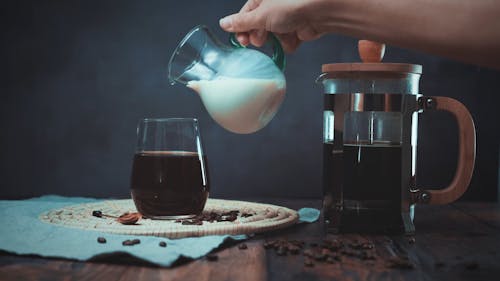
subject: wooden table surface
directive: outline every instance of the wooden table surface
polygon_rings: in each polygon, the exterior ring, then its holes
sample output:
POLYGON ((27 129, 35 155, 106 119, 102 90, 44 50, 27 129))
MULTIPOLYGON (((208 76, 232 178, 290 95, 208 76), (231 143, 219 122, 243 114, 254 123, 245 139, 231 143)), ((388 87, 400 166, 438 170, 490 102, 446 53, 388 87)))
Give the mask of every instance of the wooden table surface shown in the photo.
MULTIPOLYGON (((458 203, 446 206, 417 206, 415 221, 416 232, 414 244, 407 236, 366 235, 350 235, 325 236, 321 222, 297 225, 290 228, 269 233, 256 235, 245 242, 247 249, 238 249, 241 242, 227 245, 215 252, 218 257, 218 261, 210 261, 205 258, 193 261, 182 260, 172 268, 159 268, 123 257, 115 257, 114 261, 104 258, 90 262, 82 262, 11 255, 7 253, 0 254, 0 280, 135 280, 243 280, 247 281, 260 280, 500 280, 500 204, 486 203, 458 203), (342 255, 341 260, 330 263, 314 260, 314 266, 305 266, 303 250, 297 255, 279 256, 275 250, 263 248, 266 241, 287 240, 298 240, 305 241, 305 247, 316 251, 325 238, 329 240, 335 239, 349 243, 353 241, 368 241, 374 243, 375 259, 363 259, 342 255), (389 266, 395 256, 408 258, 409 263, 413 268, 394 268, 389 266)), ((269 199, 256 201, 278 204, 296 209, 305 206, 319 208, 320 202, 311 200, 274 200, 269 199)))

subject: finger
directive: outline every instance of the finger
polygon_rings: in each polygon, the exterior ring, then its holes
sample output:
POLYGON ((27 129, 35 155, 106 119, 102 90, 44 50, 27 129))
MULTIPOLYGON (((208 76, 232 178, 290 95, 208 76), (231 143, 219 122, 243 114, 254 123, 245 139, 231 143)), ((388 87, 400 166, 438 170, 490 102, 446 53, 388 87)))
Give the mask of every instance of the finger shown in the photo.
POLYGON ((222 29, 229 32, 247 32, 253 29, 265 29, 265 23, 260 16, 257 9, 249 12, 230 15, 220 19, 219 23, 222 29))
POLYGON ((287 53, 291 53, 295 51, 299 46, 302 42, 297 36, 295 33, 277 34, 276 32, 274 35, 278 38, 282 46, 284 51, 287 53))
POLYGON ((251 44, 255 46, 260 47, 266 42, 267 38, 267 33, 264 29, 260 29, 258 30, 254 30, 251 32, 250 33, 250 38, 249 36, 250 42, 251 44))
POLYGON ((241 33, 237 33, 236 35, 236 38, 239 42, 241 45, 246 46, 249 44, 250 44, 250 40, 249 33, 245 32, 241 33))
POLYGON ((302 41, 309 41, 317 39, 322 36, 321 35, 321 34, 311 27, 304 27, 306 28, 302 28, 297 31, 297 37, 302 41))

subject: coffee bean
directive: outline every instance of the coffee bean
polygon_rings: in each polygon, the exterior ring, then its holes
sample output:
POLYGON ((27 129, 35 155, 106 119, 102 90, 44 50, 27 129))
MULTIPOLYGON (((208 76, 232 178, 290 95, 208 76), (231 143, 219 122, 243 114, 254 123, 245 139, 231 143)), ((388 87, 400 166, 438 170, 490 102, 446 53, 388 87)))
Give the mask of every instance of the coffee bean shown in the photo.
POLYGON ((322 261, 326 259, 326 255, 320 251, 318 251, 313 255, 315 256, 313 256, 316 261, 322 261))
POLYGON ((218 260, 218 256, 215 254, 208 254, 206 257, 207 260, 210 261, 216 261, 218 260))
POLYGON ((412 236, 408 238, 408 243, 410 244, 414 244, 416 241, 415 237, 412 236))
POLYGON ((101 218, 102 216, 102 212, 99 210, 96 210, 92 211, 92 216, 98 217, 101 218))
POLYGON ((97 239, 98 243, 106 243, 107 242, 105 238, 103 237, 98 237, 97 239))
POLYGON ((303 251, 303 255, 307 257, 312 257, 314 254, 312 250, 311 249, 307 249, 303 251))
POLYGON ((329 256, 328 258, 327 256, 326 262, 331 264, 335 263, 335 259, 333 257, 329 256))
POLYGON ((240 250, 244 250, 247 249, 247 245, 245 243, 241 243, 243 244, 238 245, 238 247, 240 250))
POLYGON ((276 254, 280 256, 284 256, 287 255, 287 249, 283 246, 279 246, 276 252, 276 254))
POLYGON ((374 244, 372 243, 363 243, 361 246, 361 248, 366 249, 372 249, 374 248, 374 244))
POLYGON ((295 245, 290 245, 288 248, 289 252, 293 255, 295 255, 299 254, 300 250, 300 247, 295 245))
POLYGON ((270 241, 265 241, 267 242, 264 242, 263 246, 265 249, 269 249, 274 247, 274 242, 270 241))
POLYGON ((415 266, 411 263, 407 257, 394 257, 390 259, 389 258, 387 266, 391 268, 406 269, 413 269, 414 267, 415 266))
POLYGON ((314 262, 312 261, 313 260, 307 257, 305 257, 304 260, 304 265, 308 267, 312 267, 314 266, 314 262))
POLYGON ((167 245, 167 243, 163 241, 161 241, 160 243, 159 241, 159 246, 162 247, 166 247, 167 245))
POLYGON ((126 240, 122 242, 122 245, 125 246, 132 246, 136 244, 131 240, 126 240))

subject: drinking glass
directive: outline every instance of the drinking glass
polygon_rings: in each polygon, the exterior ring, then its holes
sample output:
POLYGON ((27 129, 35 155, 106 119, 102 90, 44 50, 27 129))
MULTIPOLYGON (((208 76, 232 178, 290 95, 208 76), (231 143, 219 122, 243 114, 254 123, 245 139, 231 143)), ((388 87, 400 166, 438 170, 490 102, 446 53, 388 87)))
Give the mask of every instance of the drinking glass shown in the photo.
POLYGON ((137 145, 132 166, 131 181, 131 194, 138 211, 146 217, 154 219, 177 219, 194 217, 202 212, 209 193, 209 186, 207 158, 203 151, 198 122, 196 118, 145 118, 139 122, 137 130, 137 145))

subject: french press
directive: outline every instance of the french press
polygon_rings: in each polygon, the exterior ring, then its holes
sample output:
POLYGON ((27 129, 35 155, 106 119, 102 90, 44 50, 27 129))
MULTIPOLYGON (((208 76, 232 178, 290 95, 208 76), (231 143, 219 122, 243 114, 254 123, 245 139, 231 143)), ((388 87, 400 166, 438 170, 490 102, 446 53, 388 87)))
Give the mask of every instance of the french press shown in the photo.
POLYGON ((322 65, 322 73, 318 79, 324 88, 324 102, 323 213, 328 232, 395 233, 412 234, 415 230, 413 222, 415 204, 447 204, 456 200, 466 191, 471 180, 475 158, 475 130, 473 120, 469 112, 461 102, 448 97, 426 96, 419 94, 419 80, 423 66, 414 64, 388 63, 381 63, 386 45, 361 39, 357 46, 363 63, 339 63, 322 65), (418 115, 430 110, 441 110, 451 112, 458 123, 459 135, 459 154, 457 168, 453 179, 449 186, 443 189, 423 189, 416 186, 416 167, 418 115))

